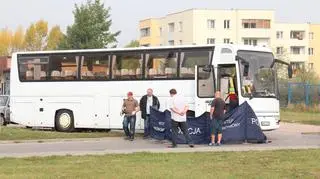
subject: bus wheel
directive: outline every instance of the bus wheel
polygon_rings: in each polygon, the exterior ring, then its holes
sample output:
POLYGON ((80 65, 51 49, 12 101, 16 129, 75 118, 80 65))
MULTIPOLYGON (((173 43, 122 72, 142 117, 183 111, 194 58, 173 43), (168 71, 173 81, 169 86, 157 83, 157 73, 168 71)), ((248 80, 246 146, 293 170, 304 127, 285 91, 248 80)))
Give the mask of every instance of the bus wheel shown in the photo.
POLYGON ((74 119, 72 111, 68 110, 60 110, 56 113, 55 120, 55 124, 56 130, 57 130, 61 132, 72 132, 74 128, 74 119))

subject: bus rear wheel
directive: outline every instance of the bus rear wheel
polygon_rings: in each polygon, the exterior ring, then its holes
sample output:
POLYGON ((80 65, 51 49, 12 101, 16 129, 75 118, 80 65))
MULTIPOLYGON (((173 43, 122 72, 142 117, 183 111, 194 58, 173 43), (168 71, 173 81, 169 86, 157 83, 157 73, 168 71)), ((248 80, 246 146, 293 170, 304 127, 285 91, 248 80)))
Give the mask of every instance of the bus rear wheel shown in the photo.
POLYGON ((72 132, 74 129, 74 119, 73 112, 69 110, 58 110, 55 117, 55 127, 57 131, 64 132, 72 132))

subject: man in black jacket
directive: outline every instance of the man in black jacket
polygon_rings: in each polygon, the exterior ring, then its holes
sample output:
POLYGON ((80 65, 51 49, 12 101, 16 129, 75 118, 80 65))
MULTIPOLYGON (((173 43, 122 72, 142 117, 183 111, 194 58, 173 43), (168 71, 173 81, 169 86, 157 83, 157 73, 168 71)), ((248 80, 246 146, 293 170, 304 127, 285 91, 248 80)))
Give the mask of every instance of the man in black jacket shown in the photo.
POLYGON ((157 97, 153 95, 153 90, 149 88, 147 91, 147 94, 142 97, 140 101, 140 105, 141 115, 144 120, 144 138, 148 138, 150 134, 150 124, 149 126, 150 120, 150 107, 155 107, 153 108, 158 109, 160 108, 160 104, 158 99, 157 97))

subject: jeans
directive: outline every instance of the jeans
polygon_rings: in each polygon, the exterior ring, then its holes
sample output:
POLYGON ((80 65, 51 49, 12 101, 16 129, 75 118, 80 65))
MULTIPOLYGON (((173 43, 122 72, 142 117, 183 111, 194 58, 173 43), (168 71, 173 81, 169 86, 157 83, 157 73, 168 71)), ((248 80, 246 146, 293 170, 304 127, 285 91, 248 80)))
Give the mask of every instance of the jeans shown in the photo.
POLYGON ((133 140, 135 132, 136 117, 135 115, 133 116, 125 116, 123 122, 123 129, 124 131, 126 136, 132 138, 133 140), (129 124, 130 126, 130 131, 129 128, 129 124))
POLYGON ((171 119, 172 129, 172 145, 175 146, 177 145, 177 138, 179 130, 178 128, 180 128, 183 133, 186 140, 188 144, 192 144, 192 140, 188 132, 187 123, 185 122, 179 122, 172 120, 171 119))
POLYGON ((150 134, 150 115, 146 115, 146 119, 144 119, 144 137, 148 137, 150 134))

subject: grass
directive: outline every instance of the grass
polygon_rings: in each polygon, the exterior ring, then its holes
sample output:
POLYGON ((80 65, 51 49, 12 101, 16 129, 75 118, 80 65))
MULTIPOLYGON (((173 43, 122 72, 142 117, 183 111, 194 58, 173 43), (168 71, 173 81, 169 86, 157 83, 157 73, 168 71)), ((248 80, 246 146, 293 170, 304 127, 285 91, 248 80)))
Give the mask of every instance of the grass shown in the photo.
POLYGON ((280 150, 278 151, 261 151, 239 152, 219 152, 197 153, 173 153, 163 154, 141 153, 122 155, 86 156, 74 156, 56 157, 58 156, 40 158, 36 157, 30 158, 8 158, 0 159, 0 179, 11 178, 107 178, 247 178, 320 178, 320 150, 280 150))
MULTIPOLYGON (((60 139, 81 138, 93 138, 110 137, 114 137, 123 136, 123 132, 118 132, 114 131, 110 132, 82 132, 66 133, 51 131, 35 130, 22 128, 6 127, 1 127, 0 132, 0 140, 12 140, 18 143, 21 142, 18 140, 33 140, 56 139, 60 139)), ((42 142, 44 141, 40 141, 38 142, 42 142)))
POLYGON ((281 110, 281 114, 280 112, 281 117, 281 121, 285 122, 294 123, 298 123, 314 125, 319 125, 320 127, 320 113, 302 112, 296 112, 289 110, 281 110))

